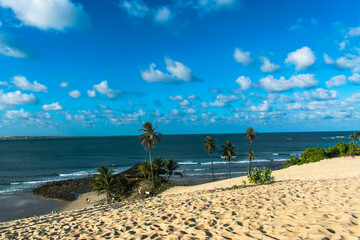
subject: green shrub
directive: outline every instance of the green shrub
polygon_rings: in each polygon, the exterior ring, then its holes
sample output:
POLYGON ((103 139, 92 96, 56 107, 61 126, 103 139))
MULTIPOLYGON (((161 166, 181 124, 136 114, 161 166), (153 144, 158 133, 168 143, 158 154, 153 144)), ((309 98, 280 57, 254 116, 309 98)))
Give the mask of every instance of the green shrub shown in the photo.
POLYGON ((259 169, 255 167, 252 173, 248 175, 249 182, 252 183, 258 184, 260 183, 264 183, 270 181, 271 181, 275 178, 271 176, 272 171, 269 170, 264 167, 263 170, 263 172, 259 169))
POLYGON ((236 185, 233 185, 232 188, 233 189, 237 189, 240 188, 236 185))
POLYGON ((340 150, 334 146, 332 146, 326 149, 325 150, 326 157, 329 158, 339 157, 340 155, 340 150))
POLYGON ((287 161, 285 162, 283 167, 281 168, 287 168, 293 165, 296 165, 300 163, 302 161, 297 157, 292 157, 287 161))
POLYGON ((339 150, 340 154, 340 156, 346 156, 346 155, 348 151, 348 146, 347 144, 343 142, 341 142, 337 143, 334 147, 335 147, 339 150))
POLYGON ((348 146, 348 155, 353 156, 360 155, 360 146, 358 144, 354 144, 352 141, 348 146))
POLYGON ((301 162, 302 162, 301 164, 313 162, 316 162, 322 160, 326 158, 326 155, 324 149, 321 147, 316 147, 314 148, 309 148, 305 150, 301 155, 300 153, 301 162))

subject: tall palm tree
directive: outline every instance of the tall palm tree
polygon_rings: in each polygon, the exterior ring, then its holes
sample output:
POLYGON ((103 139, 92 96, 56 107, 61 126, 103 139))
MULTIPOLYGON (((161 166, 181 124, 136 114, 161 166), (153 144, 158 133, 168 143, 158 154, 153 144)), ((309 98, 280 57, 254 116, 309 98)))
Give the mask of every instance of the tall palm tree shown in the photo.
POLYGON ((254 160, 255 153, 253 151, 249 151, 248 153, 249 165, 248 170, 248 174, 250 172, 249 169, 251 169, 251 161, 254 160))
POLYGON ((229 140, 225 142, 223 146, 222 144, 222 151, 220 151, 224 154, 222 156, 226 159, 228 160, 228 164, 229 178, 231 178, 230 167, 230 163, 232 160, 233 156, 234 156, 236 151, 234 146, 229 140))
POLYGON ((180 167, 181 166, 177 163, 179 162, 174 161, 174 159, 173 158, 169 158, 165 160, 164 164, 166 173, 168 174, 167 180, 169 180, 169 178, 174 174, 183 176, 182 175, 182 174, 174 171, 176 170, 176 169, 180 167))
POLYGON ((162 135, 161 133, 155 132, 155 130, 159 127, 157 126, 153 128, 152 124, 150 122, 146 122, 143 124, 143 128, 139 130, 139 131, 143 133, 140 135, 140 141, 143 146, 144 146, 145 150, 149 151, 150 166, 151 168, 152 177, 154 196, 155 194, 155 185, 153 167, 151 153, 151 149, 156 146, 157 143, 160 142, 160 139, 162 135))
POLYGON ((204 141, 204 147, 205 151, 211 155, 211 165, 213 181, 215 181, 213 166, 213 154, 217 149, 216 140, 214 140, 211 136, 207 136, 204 141))
POLYGON ((93 174, 95 175, 95 179, 92 185, 93 189, 93 190, 97 191, 98 194, 102 193, 106 193, 106 203, 109 203, 109 199, 111 195, 115 194, 115 193, 117 189, 117 183, 113 175, 114 170, 112 168, 111 170, 106 166, 101 166, 96 170, 101 174, 93 174))
MULTIPOLYGON (((247 129, 245 133, 246 140, 250 142, 250 151, 249 149, 250 153, 252 150, 252 146, 253 142, 257 137, 257 132, 251 127, 247 128, 247 129)), ((251 159, 249 159, 249 164, 247 172, 247 174, 250 174, 251 168, 251 159)))

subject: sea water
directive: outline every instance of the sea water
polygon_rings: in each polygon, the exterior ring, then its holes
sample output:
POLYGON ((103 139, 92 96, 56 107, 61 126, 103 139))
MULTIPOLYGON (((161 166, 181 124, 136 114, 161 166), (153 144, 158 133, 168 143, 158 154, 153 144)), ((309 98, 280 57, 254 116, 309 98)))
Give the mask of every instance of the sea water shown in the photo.
MULTIPOLYGON (((124 171, 133 165, 148 159, 148 153, 141 145, 137 136, 121 136, 117 137, 86 137, 35 139, 0 140, 0 199, 9 197, 23 191, 28 191, 32 188, 47 182, 75 178, 87 177, 95 173, 97 168, 102 165, 106 165, 118 172, 124 171)), ((206 136, 210 135, 216 140, 218 149, 213 155, 214 170, 216 179, 225 179, 228 171, 228 162, 221 158, 221 147, 226 140, 230 140, 235 146, 236 156, 230 164, 231 173, 232 177, 245 175, 248 164, 247 155, 250 145, 246 140, 243 133, 237 134, 208 134, 186 135, 164 135, 161 140, 152 151, 152 157, 162 156, 163 160, 171 157, 181 165, 178 171, 182 173, 183 177, 174 177, 173 180, 189 181, 206 180, 212 178, 210 156, 204 150, 203 142, 206 136)), ((322 146, 327 147, 342 141, 348 143, 351 132, 313 132, 311 133, 259 133, 253 144, 253 149, 255 156, 252 166, 260 168, 265 167, 274 170, 281 168, 285 161, 291 157, 296 156, 308 147, 322 146)))

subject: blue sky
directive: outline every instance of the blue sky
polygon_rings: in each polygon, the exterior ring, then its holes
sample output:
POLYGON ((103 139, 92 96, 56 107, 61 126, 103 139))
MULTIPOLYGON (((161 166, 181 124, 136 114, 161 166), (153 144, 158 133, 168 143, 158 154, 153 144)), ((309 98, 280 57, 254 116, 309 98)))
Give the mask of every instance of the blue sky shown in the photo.
POLYGON ((360 20, 356 11, 360 8, 360 1, 337 1, 196 0, 161 1, 118 0, 0 0, 0 125, 1 135, 129 135, 138 134, 138 130, 146 120, 160 126, 159 131, 166 134, 197 133, 231 133, 244 132, 249 125, 262 132, 358 130, 360 99, 360 20))

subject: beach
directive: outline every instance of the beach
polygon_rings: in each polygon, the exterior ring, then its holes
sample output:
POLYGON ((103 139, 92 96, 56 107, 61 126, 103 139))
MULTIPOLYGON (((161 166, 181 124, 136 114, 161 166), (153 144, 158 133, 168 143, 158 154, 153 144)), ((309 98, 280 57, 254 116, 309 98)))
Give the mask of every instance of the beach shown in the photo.
POLYGON ((70 210, 80 206, 75 204, 77 200, 67 205, 63 212, 31 218, 0 223, 0 237, 11 239, 25 239, 30 238, 47 239, 51 238, 70 239, 209 239, 342 239, 357 239, 360 235, 360 157, 342 157, 299 166, 293 166, 287 169, 274 171, 275 181, 267 184, 259 185, 241 185, 245 177, 235 178, 189 187, 175 187, 170 189, 158 196, 146 199, 98 206, 88 205, 84 209, 70 210), (234 184, 239 185, 238 189, 231 188, 234 184))

